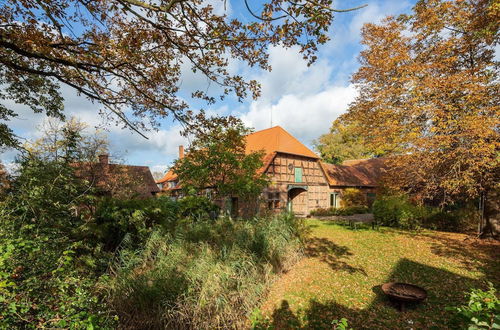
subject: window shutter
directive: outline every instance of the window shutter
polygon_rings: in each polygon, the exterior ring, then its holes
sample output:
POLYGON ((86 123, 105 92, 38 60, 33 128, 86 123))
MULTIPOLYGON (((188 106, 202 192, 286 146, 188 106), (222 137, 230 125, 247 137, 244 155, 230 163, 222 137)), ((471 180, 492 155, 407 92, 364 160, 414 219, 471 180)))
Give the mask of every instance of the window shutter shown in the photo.
POLYGON ((302 168, 298 167, 296 167, 295 170, 295 182, 299 183, 302 182, 302 168))

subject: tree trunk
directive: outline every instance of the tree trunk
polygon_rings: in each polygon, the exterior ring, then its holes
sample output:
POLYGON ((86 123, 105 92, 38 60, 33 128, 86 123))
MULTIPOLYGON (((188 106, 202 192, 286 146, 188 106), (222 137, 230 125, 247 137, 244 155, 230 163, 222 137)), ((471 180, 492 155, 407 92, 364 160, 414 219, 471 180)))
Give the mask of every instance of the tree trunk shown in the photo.
POLYGON ((487 193, 485 192, 483 196, 483 200, 482 204, 483 208, 482 213, 482 220, 480 226, 479 238, 493 237, 498 239, 500 235, 500 194, 498 190, 494 190, 487 193))

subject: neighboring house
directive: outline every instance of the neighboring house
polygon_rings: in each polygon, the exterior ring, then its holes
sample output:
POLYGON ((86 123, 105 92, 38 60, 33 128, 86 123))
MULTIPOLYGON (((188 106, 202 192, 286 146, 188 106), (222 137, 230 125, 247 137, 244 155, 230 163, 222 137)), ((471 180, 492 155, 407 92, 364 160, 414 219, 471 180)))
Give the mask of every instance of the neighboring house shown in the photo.
POLYGON ((150 198, 157 194, 160 190, 156 184, 148 166, 139 166, 116 164, 109 163, 109 155, 98 155, 99 162, 91 162, 74 164, 76 171, 76 175, 89 181, 98 191, 100 195, 125 198, 150 198))
MULTIPOLYGON (((177 175, 173 173, 171 168, 161 179, 156 181, 157 185, 161 192, 166 193, 175 198, 179 197, 182 193, 181 189, 177 175)), ((179 159, 182 159, 184 156, 184 148, 181 144, 179 147, 179 159)))
MULTIPOLYGON (((278 211, 288 209, 301 216, 306 216, 313 210, 318 208, 339 207, 343 191, 347 188, 355 188, 362 189, 367 195, 368 199, 373 199, 377 186, 377 182, 383 171, 383 159, 370 159, 346 161, 341 165, 324 164, 317 155, 285 130, 279 126, 270 128, 250 134, 246 137, 247 152, 264 151, 264 165, 262 169, 268 176, 270 180, 269 186, 265 188, 261 196, 267 209, 278 211)), ((170 169, 162 179, 157 181, 163 192, 168 192, 176 197, 180 195, 180 184, 176 175, 170 169)), ((233 196, 231 205, 238 205, 237 198, 233 196)), ((183 157, 184 150, 181 146, 179 157, 183 157)))

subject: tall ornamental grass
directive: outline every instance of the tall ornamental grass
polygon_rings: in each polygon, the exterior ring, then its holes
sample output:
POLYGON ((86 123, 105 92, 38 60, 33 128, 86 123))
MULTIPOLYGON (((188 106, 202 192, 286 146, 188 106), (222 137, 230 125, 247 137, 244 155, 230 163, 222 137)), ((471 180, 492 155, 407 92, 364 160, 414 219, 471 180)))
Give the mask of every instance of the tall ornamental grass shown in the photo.
POLYGON ((269 285, 278 274, 286 269, 300 257, 305 225, 288 214, 266 218, 256 218, 252 220, 234 220, 230 218, 221 218, 215 221, 208 221, 179 223, 175 231, 167 233, 161 229, 155 229, 141 250, 123 248, 113 268, 113 274, 105 285, 109 291, 109 303, 119 316, 121 326, 125 328, 159 328, 198 329, 237 328, 244 327, 248 315, 259 303, 269 285))

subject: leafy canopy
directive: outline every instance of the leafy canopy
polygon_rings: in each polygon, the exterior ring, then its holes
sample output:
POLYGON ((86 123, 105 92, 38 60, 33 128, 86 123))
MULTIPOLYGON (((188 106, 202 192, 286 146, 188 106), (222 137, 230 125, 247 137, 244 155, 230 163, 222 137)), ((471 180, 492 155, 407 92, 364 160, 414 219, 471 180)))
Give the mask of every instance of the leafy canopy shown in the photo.
POLYGON ((254 197, 261 193, 263 187, 268 183, 264 173, 258 170, 263 166, 263 152, 255 152, 245 153, 246 145, 245 136, 252 131, 245 127, 241 120, 232 116, 226 117, 206 117, 203 112, 195 117, 195 122, 183 131, 183 135, 193 138, 185 157, 177 160, 174 165, 173 171, 178 175, 181 186, 188 191, 193 190, 198 191, 208 188, 212 188, 218 197, 238 196, 244 198, 254 197))
POLYGON ((361 92, 342 119, 349 123, 356 123, 358 132, 367 134, 365 141, 375 150, 388 150, 392 156, 394 173, 392 186, 419 193, 422 198, 438 199, 443 203, 451 202, 459 196, 473 198, 494 188, 499 181, 499 153, 500 95, 498 73, 498 62, 495 58, 495 48, 499 41, 500 9, 497 3, 485 0, 466 1, 421 0, 416 4, 411 15, 404 15, 396 18, 388 17, 379 25, 367 24, 362 29, 363 43, 367 48, 360 55, 361 66, 352 79, 361 92))
POLYGON ((319 152, 323 160, 326 162, 334 164, 340 164, 345 160, 352 159, 369 158, 375 155, 381 155, 381 152, 376 153, 371 150, 364 141, 366 135, 362 135, 356 130, 355 123, 343 123, 340 119, 336 119, 333 123, 329 133, 324 134, 319 137, 318 140, 314 141, 315 147, 319 152))
MULTIPOLYGON (((240 100, 250 95, 257 97, 260 92, 257 81, 249 81, 229 70, 229 58, 269 70, 267 49, 271 45, 293 46, 299 45, 304 56, 311 64, 316 58, 317 45, 328 41, 327 32, 335 11, 329 0, 267 0, 260 4, 262 12, 256 12, 248 1, 244 0, 248 13, 240 20, 217 12, 211 2, 225 4, 225 0, 204 1, 200 0, 47 0, 43 1, 21 0, 2 1, 0 16, 0 83, 3 87, 0 93, 0 119, 7 121, 18 114, 3 101, 8 100, 25 105, 36 112, 63 119, 63 98, 59 89, 61 85, 68 86, 87 98, 102 105, 105 111, 122 124, 139 132, 158 125, 158 119, 170 115, 182 120, 189 116, 187 103, 180 97, 182 67, 201 73, 211 83, 220 87, 222 97, 232 93, 240 100)), ((15 136, 6 123, 0 123, 0 145, 16 146, 15 136)), ((210 103, 215 101, 217 95, 208 95, 204 90, 186 90, 194 96, 210 103)))

